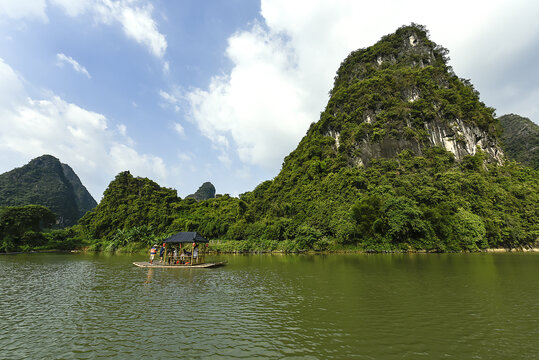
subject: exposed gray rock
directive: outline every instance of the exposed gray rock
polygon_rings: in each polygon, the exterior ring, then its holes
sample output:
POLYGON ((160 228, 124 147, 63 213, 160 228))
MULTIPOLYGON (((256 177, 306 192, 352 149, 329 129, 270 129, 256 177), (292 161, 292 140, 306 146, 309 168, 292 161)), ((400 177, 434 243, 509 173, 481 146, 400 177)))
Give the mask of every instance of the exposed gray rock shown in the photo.
POLYGON ((205 183, 201 185, 197 191, 193 194, 186 196, 186 200, 188 198, 193 198, 197 200, 198 201, 206 200, 217 197, 216 196, 216 190, 214 186, 211 182, 205 182, 205 183))

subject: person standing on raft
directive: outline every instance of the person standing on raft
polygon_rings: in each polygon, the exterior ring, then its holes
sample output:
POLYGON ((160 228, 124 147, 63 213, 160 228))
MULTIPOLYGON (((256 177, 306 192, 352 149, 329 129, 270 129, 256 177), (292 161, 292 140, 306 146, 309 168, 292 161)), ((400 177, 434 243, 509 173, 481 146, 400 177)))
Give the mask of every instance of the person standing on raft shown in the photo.
POLYGON ((166 244, 164 242, 160 250, 160 262, 163 263, 164 254, 165 252, 165 248, 166 244))
POLYGON ((153 261, 157 251, 156 249, 157 245, 156 245, 152 246, 152 247, 150 251, 150 264, 153 264, 153 261))
POLYGON ((195 244, 193 248, 193 256, 194 258, 198 258, 198 244, 195 244))

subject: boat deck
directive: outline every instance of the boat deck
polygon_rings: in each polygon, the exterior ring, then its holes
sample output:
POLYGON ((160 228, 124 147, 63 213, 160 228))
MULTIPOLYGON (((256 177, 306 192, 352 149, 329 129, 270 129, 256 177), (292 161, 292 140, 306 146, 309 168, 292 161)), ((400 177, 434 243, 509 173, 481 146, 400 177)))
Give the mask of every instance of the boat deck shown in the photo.
POLYGON ((205 263, 189 265, 179 264, 170 264, 155 263, 151 264, 148 262, 133 262, 133 266, 134 265, 138 267, 149 268, 210 268, 217 267, 225 265, 226 262, 205 263))

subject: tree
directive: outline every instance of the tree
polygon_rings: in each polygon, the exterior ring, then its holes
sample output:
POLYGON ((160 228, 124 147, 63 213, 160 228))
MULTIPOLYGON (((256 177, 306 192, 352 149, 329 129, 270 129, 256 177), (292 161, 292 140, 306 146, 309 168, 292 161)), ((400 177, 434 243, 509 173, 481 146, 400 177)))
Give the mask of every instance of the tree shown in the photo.
POLYGON ((44 206, 36 205, 28 205, 26 206, 6 207, 0 209, 0 251, 15 251, 20 250, 22 246, 30 247, 42 245, 47 241, 41 233, 44 229, 50 228, 56 221, 56 215, 44 206))

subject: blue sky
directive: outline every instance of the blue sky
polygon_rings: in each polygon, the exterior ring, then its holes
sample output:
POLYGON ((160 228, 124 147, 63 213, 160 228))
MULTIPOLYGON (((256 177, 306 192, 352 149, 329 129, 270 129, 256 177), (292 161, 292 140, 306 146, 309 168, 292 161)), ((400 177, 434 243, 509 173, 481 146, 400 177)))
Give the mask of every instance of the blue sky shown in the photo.
POLYGON ((532 1, 445 1, 443 10, 436 2, 387 0, 374 2, 345 0, 335 1, 312 0, 285 1, 211 0, 205 1, 91 0, 0 0, 0 173, 23 165, 33 158, 48 152, 72 167, 95 198, 99 200, 108 184, 119 171, 129 170, 136 176, 149 177, 164 186, 175 188, 181 197, 194 192, 204 181, 212 181, 219 193, 238 195, 277 175, 283 159, 297 144, 311 123, 316 121, 326 102, 338 65, 350 51, 370 45, 402 25, 414 22, 426 25, 434 41, 450 49, 451 64, 458 75, 471 80, 487 105, 497 108, 497 115, 513 112, 539 122, 539 68, 535 65, 539 54, 539 6, 532 1))

